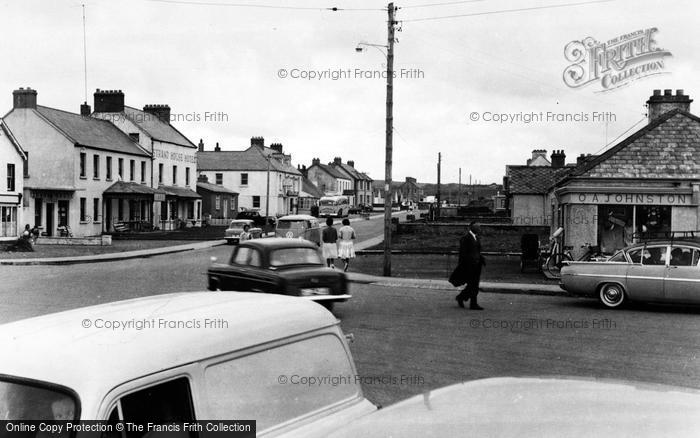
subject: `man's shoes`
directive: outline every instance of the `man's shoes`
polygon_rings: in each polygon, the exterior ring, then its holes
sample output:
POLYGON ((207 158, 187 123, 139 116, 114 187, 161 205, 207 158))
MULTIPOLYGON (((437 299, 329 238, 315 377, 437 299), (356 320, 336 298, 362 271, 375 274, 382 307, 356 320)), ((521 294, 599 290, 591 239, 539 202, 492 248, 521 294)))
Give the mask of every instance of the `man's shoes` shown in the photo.
POLYGON ((464 303, 464 301, 458 296, 455 297, 455 298, 460 308, 465 308, 464 303))
POLYGON ((477 304, 471 304, 469 308, 471 309, 469 310, 483 310, 485 309, 477 304))

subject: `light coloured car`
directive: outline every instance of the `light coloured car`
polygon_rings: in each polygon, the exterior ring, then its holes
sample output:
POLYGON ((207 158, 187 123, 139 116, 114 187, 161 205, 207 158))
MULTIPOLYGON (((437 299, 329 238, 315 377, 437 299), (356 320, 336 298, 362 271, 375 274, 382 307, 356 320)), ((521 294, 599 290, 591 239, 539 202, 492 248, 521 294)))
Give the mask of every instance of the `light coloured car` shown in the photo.
POLYGON ((229 226, 225 231, 225 235, 224 237, 228 244, 236 244, 240 242, 240 236, 244 230, 244 226, 247 225, 250 227, 248 231, 251 235, 251 238, 260 238, 262 234, 262 229, 255 226, 254 221, 250 219, 235 219, 237 220, 232 220, 229 226))
POLYGON ((347 427, 342 427, 328 438, 375 438, 398 437, 404 438, 481 437, 519 438, 528 437, 636 437, 697 437, 700 430, 700 392, 691 389, 626 381, 622 382, 565 378, 493 378, 462 383, 427 392, 372 413, 347 427))
MULTIPOLYGON (((324 437, 337 428, 373 411, 377 408, 364 398, 359 381, 349 378, 341 384, 313 384, 310 379, 325 376, 355 376, 356 371, 346 339, 333 315, 315 303, 286 296, 249 293, 221 294, 191 292, 160 295, 76 309, 0 325, 0 418, 7 420, 27 419, 53 420, 59 411, 65 419, 116 421, 163 424, 207 419, 226 420, 257 420, 257 436, 287 436, 324 437)), ((147 431, 127 435, 134 437, 145 436, 147 431)))
POLYGON ((275 235, 276 237, 304 239, 315 243, 320 247, 321 238, 320 227, 318 218, 308 215, 288 215, 282 217, 277 220, 275 235))
POLYGON ((634 301, 688 304, 700 304, 700 243, 694 241, 670 240, 668 241, 653 241, 636 244, 619 251, 605 262, 570 262, 562 268, 560 286, 572 295, 597 298, 605 307, 612 308, 620 307, 628 300, 634 301))

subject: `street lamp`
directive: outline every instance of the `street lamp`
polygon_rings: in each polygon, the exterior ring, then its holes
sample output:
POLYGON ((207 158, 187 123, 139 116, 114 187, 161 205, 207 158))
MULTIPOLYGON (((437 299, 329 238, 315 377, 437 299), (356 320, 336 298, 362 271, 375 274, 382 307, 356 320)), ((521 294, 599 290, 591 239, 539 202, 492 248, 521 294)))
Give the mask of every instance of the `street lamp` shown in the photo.
POLYGON ((391 276, 391 213, 392 209, 391 194, 392 172, 393 137, 393 66, 394 28, 395 22, 394 18, 395 8, 392 2, 388 4, 388 36, 387 45, 365 43, 360 42, 355 49, 357 53, 364 51, 364 47, 373 47, 380 51, 386 58, 387 75, 386 80, 386 139, 384 202, 384 257, 383 276, 391 276), (386 49, 386 55, 380 48, 386 49))

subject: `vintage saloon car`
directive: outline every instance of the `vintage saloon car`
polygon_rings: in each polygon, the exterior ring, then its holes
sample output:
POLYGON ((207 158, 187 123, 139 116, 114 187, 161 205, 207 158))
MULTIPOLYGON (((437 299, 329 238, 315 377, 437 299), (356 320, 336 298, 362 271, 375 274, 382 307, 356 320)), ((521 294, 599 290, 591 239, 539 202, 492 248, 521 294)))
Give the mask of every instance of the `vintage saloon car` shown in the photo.
POLYGON ((144 425, 144 429, 121 435, 116 428, 104 437, 211 436, 204 433, 154 433, 146 425, 168 426, 202 420, 235 424, 232 420, 256 420, 254 434, 235 434, 218 436, 270 436, 325 437, 339 427, 376 410, 364 397, 359 382, 351 378, 339 385, 307 385, 303 379, 319 376, 351 376, 357 373, 346 339, 336 318, 321 307, 303 300, 278 295, 191 292, 159 295, 80 308, 0 325, 0 419, 5 420, 0 435, 37 437, 98 436, 95 432, 89 434, 7 433, 6 424, 21 424, 20 420, 95 420, 117 427, 116 420, 144 425))
POLYGON ((247 225, 250 227, 248 231, 251 235, 251 238, 260 238, 262 234, 262 229, 258 227, 255 227, 254 221, 249 219, 237 219, 232 221, 229 226, 225 231, 225 237, 224 237, 228 244, 235 244, 239 243, 241 233, 243 233, 244 226, 247 225))
POLYGON ((335 302, 345 301, 352 297, 348 294, 348 284, 345 274, 326 267, 315 244, 301 239, 271 238, 245 241, 235 248, 228 263, 213 263, 208 270, 208 289, 212 290, 260 292, 298 296, 318 302, 330 310, 335 302))
POLYGON ((700 243, 693 241, 652 241, 633 245, 618 252, 605 262, 568 262, 568 266, 563 267, 561 273, 561 288, 574 295, 597 297, 604 306, 611 308, 619 307, 629 299, 635 301, 695 304, 700 304, 700 243))

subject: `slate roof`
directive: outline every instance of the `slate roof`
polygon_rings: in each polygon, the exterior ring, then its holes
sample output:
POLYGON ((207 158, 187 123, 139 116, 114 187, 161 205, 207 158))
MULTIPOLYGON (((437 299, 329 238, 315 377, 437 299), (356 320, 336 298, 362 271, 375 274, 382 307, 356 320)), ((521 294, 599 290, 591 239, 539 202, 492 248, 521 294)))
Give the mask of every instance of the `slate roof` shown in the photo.
MULTIPOLYGON (((272 150, 268 148, 264 150, 257 146, 252 146, 247 149, 242 151, 201 151, 197 153, 197 167, 199 171, 214 171, 218 170, 225 171, 267 171, 268 166, 266 155, 272 155, 272 150)), ((300 175, 300 173, 295 167, 286 164, 280 160, 273 157, 270 161, 270 169, 278 172, 282 172, 300 175)))
POLYGON ((40 115, 77 145, 147 157, 151 156, 125 134, 109 121, 89 117, 85 117, 78 114, 43 106, 37 105, 36 110, 40 115))
POLYGON ((302 177, 302 191, 310 195, 315 198, 320 198, 326 195, 312 182, 308 178, 302 177))
POLYGON ((332 166, 325 164, 313 164, 311 167, 317 166, 318 167, 327 173, 331 176, 335 178, 349 179, 348 177, 337 170, 332 166))
POLYGON ((509 194, 546 194, 551 186, 572 171, 573 167, 556 168, 541 166, 513 165, 507 166, 508 188, 507 190, 509 194))
POLYGON ((220 185, 208 183, 209 182, 197 182, 197 189, 203 189, 212 192, 216 193, 233 194, 238 195, 239 193, 232 190, 226 188, 220 185))
POLYGON ((125 116, 151 137, 156 140, 187 147, 196 148, 196 146, 173 126, 169 123, 163 122, 156 115, 128 106, 124 106, 124 112, 125 116))
POLYGON ((600 155, 584 163, 573 172, 570 177, 609 178, 629 178, 648 179, 671 178, 700 179, 700 118, 678 108, 664 114, 621 142, 600 155))

